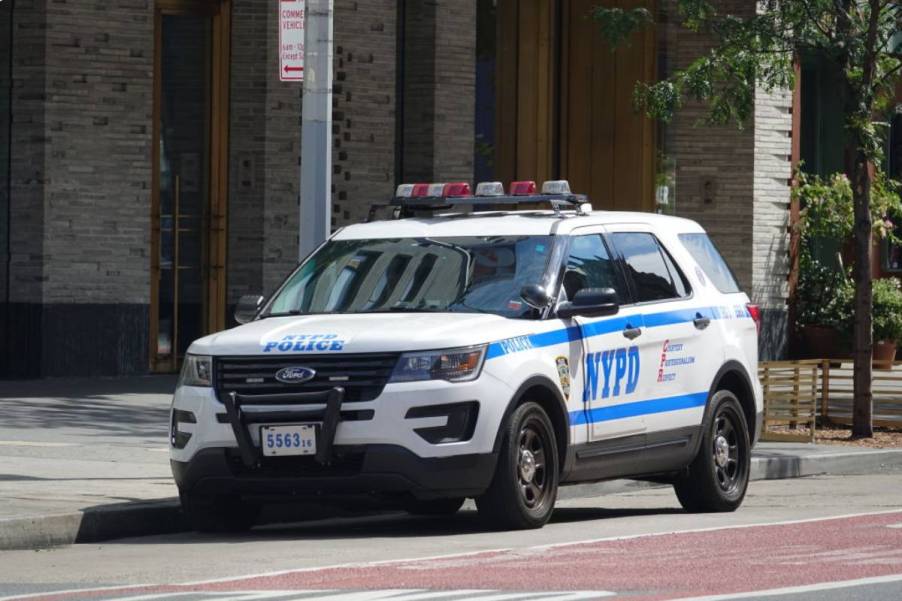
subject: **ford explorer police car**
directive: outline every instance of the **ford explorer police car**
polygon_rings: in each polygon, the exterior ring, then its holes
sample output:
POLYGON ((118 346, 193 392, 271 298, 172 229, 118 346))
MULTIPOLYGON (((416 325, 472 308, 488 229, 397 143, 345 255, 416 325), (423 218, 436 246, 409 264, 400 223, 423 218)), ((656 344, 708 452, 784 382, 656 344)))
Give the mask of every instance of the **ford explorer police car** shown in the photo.
POLYGON ((270 298, 242 298, 235 319, 245 324, 195 341, 186 356, 171 410, 171 465, 187 515, 199 530, 236 530, 250 527, 264 501, 370 497, 420 514, 452 514, 470 497, 480 512, 494 527, 527 528, 543 526, 552 514, 559 485, 626 477, 671 482, 683 507, 694 512, 735 510, 745 497, 751 450, 761 427, 762 395, 756 377, 758 308, 750 303, 704 230, 693 221, 654 214, 595 211, 564 182, 547 182, 538 195, 533 182, 515 182, 507 194, 499 183, 480 184, 473 196, 467 184, 402 185, 390 206, 395 218, 344 227, 301 263, 270 298))

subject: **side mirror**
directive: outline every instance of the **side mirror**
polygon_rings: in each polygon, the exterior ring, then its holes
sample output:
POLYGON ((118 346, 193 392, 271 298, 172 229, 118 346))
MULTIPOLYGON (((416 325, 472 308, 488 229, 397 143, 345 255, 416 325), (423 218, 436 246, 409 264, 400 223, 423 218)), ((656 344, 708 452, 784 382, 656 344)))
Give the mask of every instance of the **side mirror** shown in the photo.
POLYGON ((244 295, 239 300, 234 313, 234 318, 236 322, 242 325, 254 320, 264 303, 265 299, 263 296, 255 295, 244 295))
POLYGON ((543 310, 553 301, 543 286, 533 284, 525 286, 521 289, 520 294, 523 299, 529 306, 539 310, 543 310))
POLYGON ((592 317, 608 316, 616 314, 619 310, 618 296, 615 290, 611 288, 586 288, 577 292, 573 300, 562 304, 558 307, 557 316, 561 318, 571 318, 575 316, 592 317))

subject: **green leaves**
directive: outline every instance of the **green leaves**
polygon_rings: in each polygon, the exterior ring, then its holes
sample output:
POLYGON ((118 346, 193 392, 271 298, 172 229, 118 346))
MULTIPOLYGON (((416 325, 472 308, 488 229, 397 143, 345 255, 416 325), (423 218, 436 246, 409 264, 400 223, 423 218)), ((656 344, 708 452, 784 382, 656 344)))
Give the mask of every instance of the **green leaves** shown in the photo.
POLYGON ((653 23, 653 18, 650 12, 644 8, 627 9, 600 7, 593 8, 592 16, 599 24, 603 35, 614 50, 625 42, 637 31, 643 27, 653 23))

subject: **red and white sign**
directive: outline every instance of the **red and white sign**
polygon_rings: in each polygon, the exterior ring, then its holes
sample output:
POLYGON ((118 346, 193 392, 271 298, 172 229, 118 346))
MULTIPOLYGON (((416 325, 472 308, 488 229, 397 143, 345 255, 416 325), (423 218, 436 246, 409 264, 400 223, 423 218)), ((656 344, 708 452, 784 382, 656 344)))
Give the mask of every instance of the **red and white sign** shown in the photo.
POLYGON ((304 38, 305 16, 305 0, 280 0, 278 4, 279 14, 279 53, 280 57, 279 74, 281 81, 303 81, 304 75, 304 38))

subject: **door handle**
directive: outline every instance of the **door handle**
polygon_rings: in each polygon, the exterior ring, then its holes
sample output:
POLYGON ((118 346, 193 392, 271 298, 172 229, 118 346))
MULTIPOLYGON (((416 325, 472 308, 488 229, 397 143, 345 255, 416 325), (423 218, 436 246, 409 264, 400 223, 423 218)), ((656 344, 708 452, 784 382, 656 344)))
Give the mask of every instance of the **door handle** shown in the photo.
POLYGON ((710 318, 702 316, 700 313, 696 313, 696 318, 692 321, 696 329, 703 330, 709 326, 711 321, 710 318))
POLYGON ((641 328, 633 328, 628 325, 623 331, 623 336, 631 340, 632 340, 640 336, 642 332, 641 328))

